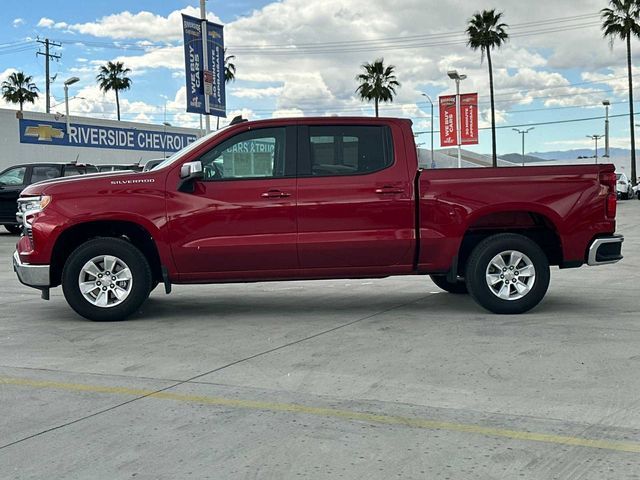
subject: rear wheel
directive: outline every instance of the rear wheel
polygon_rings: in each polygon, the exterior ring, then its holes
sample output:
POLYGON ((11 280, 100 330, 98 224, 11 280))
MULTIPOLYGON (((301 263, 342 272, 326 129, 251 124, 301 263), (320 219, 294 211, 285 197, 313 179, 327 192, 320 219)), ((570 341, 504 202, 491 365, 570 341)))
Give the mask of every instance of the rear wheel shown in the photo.
POLYGON ((4 224, 5 229, 10 233, 13 234, 17 234, 21 233, 21 228, 19 225, 11 224, 4 224))
POLYGON ((93 321, 113 321, 122 320, 137 311, 144 301, 148 298, 152 285, 152 277, 150 268, 146 258, 137 248, 125 240, 110 238, 99 238, 87 242, 79 247, 70 255, 65 264, 62 275, 62 286, 65 297, 70 306, 80 315, 93 321))
POLYGON ((491 312, 502 314, 517 314, 526 312, 536 306, 546 294, 550 279, 549 263, 547 257, 538 245, 528 238, 517 234, 498 234, 484 240, 476 246, 469 259, 466 271, 466 281, 469 292, 476 302, 491 312))
POLYGON ((467 294, 468 290, 466 285, 464 281, 456 281, 454 284, 447 279, 447 275, 430 275, 431 280, 440 288, 450 293, 457 294, 467 294))

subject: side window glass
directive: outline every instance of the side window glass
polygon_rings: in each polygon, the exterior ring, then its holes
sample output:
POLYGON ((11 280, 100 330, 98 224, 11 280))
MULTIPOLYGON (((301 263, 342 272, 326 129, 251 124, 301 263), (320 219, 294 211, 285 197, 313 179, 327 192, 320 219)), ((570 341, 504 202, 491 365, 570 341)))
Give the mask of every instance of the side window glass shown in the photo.
POLYGON ((64 177, 66 177, 78 175, 80 174, 80 172, 77 167, 71 166, 65 166, 64 169, 64 177))
POLYGON ((365 174, 381 170, 391 165, 393 161, 391 146, 390 133, 386 127, 368 126, 310 126, 309 131, 309 149, 311 168, 311 175, 316 176, 327 176, 365 174))
POLYGON ((32 171, 31 182, 34 183, 45 180, 52 179, 59 177, 59 167, 54 166, 50 165, 46 166, 33 166, 32 171))
POLYGON ((16 186, 23 185, 24 183, 26 171, 26 167, 17 167, 8 170, 0 175, 0 184, 5 185, 12 186, 16 186))
POLYGON ((260 178, 274 178, 284 176, 285 148, 285 128, 266 128, 242 133, 230 139, 215 147, 200 158, 203 166, 205 181, 215 181, 233 179, 260 178))

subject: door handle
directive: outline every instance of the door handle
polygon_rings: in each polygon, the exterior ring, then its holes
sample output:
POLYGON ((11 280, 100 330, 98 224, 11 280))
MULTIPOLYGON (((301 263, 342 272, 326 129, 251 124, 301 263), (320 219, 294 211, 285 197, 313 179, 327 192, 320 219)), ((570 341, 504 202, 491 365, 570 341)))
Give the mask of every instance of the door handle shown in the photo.
POLYGON ((384 187, 376 189, 375 192, 377 194, 400 194, 405 193, 404 189, 400 187, 384 186, 384 187))
POLYGON ((277 190, 271 190, 269 191, 261 194, 262 199, 263 198, 285 198, 290 197, 291 194, 277 190))

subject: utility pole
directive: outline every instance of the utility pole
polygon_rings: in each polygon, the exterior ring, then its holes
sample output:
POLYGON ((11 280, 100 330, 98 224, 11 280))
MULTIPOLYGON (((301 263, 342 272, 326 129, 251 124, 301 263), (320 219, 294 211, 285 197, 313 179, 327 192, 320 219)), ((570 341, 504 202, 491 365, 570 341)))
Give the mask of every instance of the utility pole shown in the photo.
POLYGON ((45 57, 45 70, 46 92, 46 113, 50 113, 50 68, 49 64, 51 58, 58 60, 61 58, 61 54, 54 54, 50 53, 50 47, 61 47, 61 43, 51 41, 47 38, 43 40, 38 39, 37 42, 43 44, 45 48, 45 52, 38 51, 35 55, 40 55, 45 57))
POLYGON ((434 104, 430 96, 425 93, 420 94, 427 98, 430 104, 431 108, 431 132, 430 130, 431 136, 431 169, 435 168, 436 164, 435 165, 434 150, 434 104))
POLYGON ((203 58, 203 84, 204 92, 205 114, 205 119, 206 131, 207 135, 211 131, 209 109, 210 109, 209 100, 209 95, 205 83, 206 82, 204 77, 208 74, 209 68, 209 56, 207 40, 207 23, 206 4, 206 0, 200 0, 201 27, 203 58))
POLYGON ((526 134, 535 129, 535 127, 530 127, 529 129, 525 130, 520 130, 516 128, 513 128, 513 130, 522 135, 522 165, 524 168, 525 164, 525 134, 526 134))
POLYGON ((595 141, 595 162, 597 165, 598 161, 598 142, 602 137, 603 139, 604 135, 587 135, 587 138, 589 138, 595 141))
POLYGON ((447 72, 449 77, 456 82, 456 119, 457 141, 457 146, 458 168, 461 168, 461 146, 462 142, 461 137, 461 121, 460 88, 460 82, 466 79, 467 75, 463 74, 459 74, 456 70, 452 70, 447 72))

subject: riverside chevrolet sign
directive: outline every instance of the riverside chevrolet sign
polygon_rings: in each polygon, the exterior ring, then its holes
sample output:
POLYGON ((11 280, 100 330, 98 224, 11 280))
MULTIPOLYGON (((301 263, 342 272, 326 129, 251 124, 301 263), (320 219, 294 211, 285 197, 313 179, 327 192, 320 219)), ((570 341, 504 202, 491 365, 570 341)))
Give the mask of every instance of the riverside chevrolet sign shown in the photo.
POLYGON ((44 145, 135 150, 162 152, 175 152, 185 147, 196 139, 196 135, 149 130, 80 124, 71 124, 69 135, 67 135, 65 123, 57 122, 20 119, 19 123, 20 135, 20 143, 38 144, 44 145))

